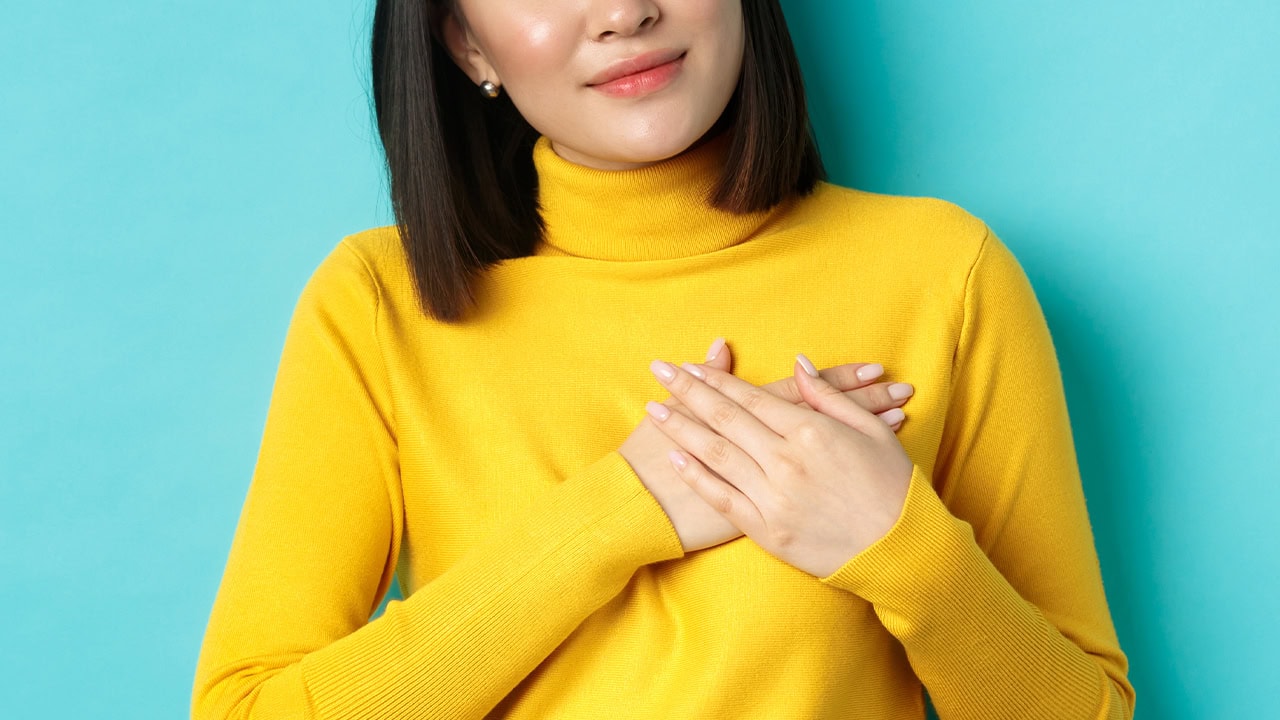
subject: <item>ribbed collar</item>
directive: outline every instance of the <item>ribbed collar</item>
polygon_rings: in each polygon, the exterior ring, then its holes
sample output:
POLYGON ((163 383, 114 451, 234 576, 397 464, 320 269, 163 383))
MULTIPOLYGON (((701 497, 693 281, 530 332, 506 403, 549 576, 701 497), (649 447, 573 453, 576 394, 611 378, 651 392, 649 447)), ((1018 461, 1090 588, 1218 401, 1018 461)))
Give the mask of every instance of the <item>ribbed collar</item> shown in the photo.
POLYGON ((549 138, 541 135, 534 146, 533 158, 538 178, 539 201, 546 231, 537 255, 566 255, 612 261, 662 260, 694 256, 720 250, 749 240, 781 205, 772 210, 740 215, 712 208, 707 201, 727 156, 730 134, 723 132, 693 149, 650 166, 632 170, 599 170, 577 164, 556 155, 549 138))

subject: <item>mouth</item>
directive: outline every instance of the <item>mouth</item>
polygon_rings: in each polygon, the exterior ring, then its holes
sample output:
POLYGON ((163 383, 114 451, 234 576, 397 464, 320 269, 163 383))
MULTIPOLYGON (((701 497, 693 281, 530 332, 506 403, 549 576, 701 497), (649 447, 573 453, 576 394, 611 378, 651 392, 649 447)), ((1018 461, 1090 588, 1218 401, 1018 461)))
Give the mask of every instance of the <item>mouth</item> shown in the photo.
POLYGON ((634 97, 651 93, 661 89, 670 83, 680 73, 687 51, 675 50, 661 50, 648 53, 614 64, 591 80, 588 86, 607 95, 615 97, 634 97))
POLYGON ((672 49, 663 49, 646 53, 614 63, 588 81, 587 85, 593 87, 606 84, 633 75, 640 74, 683 58, 687 51, 672 49))

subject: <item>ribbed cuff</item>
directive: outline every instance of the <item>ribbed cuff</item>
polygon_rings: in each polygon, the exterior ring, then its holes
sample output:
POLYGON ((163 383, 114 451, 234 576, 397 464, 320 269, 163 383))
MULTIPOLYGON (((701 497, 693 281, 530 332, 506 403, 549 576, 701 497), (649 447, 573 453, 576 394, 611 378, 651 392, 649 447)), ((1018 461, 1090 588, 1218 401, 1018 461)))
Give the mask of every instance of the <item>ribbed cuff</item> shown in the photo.
MULTIPOLYGON (((976 541, 972 525, 950 513, 923 472, 916 467, 902 515, 890 532, 822 581, 867 598, 885 629, 902 643, 910 657, 913 671, 928 686, 940 713, 958 708, 974 710, 974 717, 1038 717, 1052 709, 1054 717, 1100 718, 1117 689, 1104 670, 1055 626, 1039 608, 1026 601, 993 564, 976 541)), ((1127 712, 1122 699, 1112 716, 1127 712)), ((1114 642, 1114 635, 1101 635, 1104 642, 1114 642)))
POLYGON ((913 470, 903 510, 897 521, 885 535, 821 581, 856 594, 873 603, 899 610, 925 606, 945 599, 955 579, 969 571, 974 552, 982 553, 973 541, 972 526, 952 514, 939 497, 926 473, 917 465, 913 470))
POLYGON ((601 491, 598 497, 591 488, 584 488, 584 494, 593 502, 603 501, 603 507, 611 508, 614 504, 609 495, 626 496, 623 506, 610 514, 611 521, 591 525, 588 530, 598 541, 615 547, 617 551, 615 558, 625 566, 633 569, 641 565, 683 557, 685 553, 682 542, 665 511, 622 455, 615 449, 595 462, 586 474, 601 491))
POLYGON ((360 630, 304 657, 301 668, 319 717, 369 718, 380 717, 429 718, 485 710, 544 659, 582 620, 618 594, 641 565, 684 556, 683 545, 664 511, 622 456, 615 450, 569 477, 456 562, 449 569, 404 600, 390 603, 384 615, 360 630))

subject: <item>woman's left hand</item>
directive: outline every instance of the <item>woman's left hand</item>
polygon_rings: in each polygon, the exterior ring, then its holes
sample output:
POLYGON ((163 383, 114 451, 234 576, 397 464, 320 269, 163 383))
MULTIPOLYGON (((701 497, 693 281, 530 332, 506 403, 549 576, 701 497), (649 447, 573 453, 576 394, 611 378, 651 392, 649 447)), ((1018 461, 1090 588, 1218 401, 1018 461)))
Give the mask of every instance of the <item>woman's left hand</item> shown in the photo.
POLYGON ((807 373, 799 358, 792 368, 807 407, 787 402, 731 374, 705 365, 686 363, 680 368, 656 359, 650 367, 656 378, 702 422, 698 423, 681 413, 663 413, 657 402, 646 405, 655 423, 686 452, 671 451, 678 473, 708 503, 766 551, 793 566, 820 578, 830 575, 893 528, 902 511, 914 466, 890 426, 822 379, 807 373), (670 370, 670 378, 663 377, 663 368, 670 370), (686 462, 682 469, 676 455, 686 462))

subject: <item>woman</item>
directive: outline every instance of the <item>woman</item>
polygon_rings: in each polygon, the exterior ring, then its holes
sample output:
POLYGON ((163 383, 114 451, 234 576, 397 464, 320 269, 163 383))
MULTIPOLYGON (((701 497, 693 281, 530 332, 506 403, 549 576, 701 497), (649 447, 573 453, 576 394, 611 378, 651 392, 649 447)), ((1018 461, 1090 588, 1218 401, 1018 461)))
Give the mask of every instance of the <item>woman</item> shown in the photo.
POLYGON ((827 183, 809 128, 797 63, 777 0, 603 0, 557 3, 516 0, 378 0, 373 29, 373 89, 398 225, 346 236, 316 270, 294 310, 254 475, 200 654, 193 696, 193 717, 434 718, 923 718, 926 688, 941 718, 1131 718, 1135 698, 1105 600, 1050 335, 1019 264, 982 222, 949 202, 872 194, 827 183), (368 623, 397 574, 404 596, 368 623), (714 337, 707 363, 678 365, 654 359, 692 358, 714 337))

